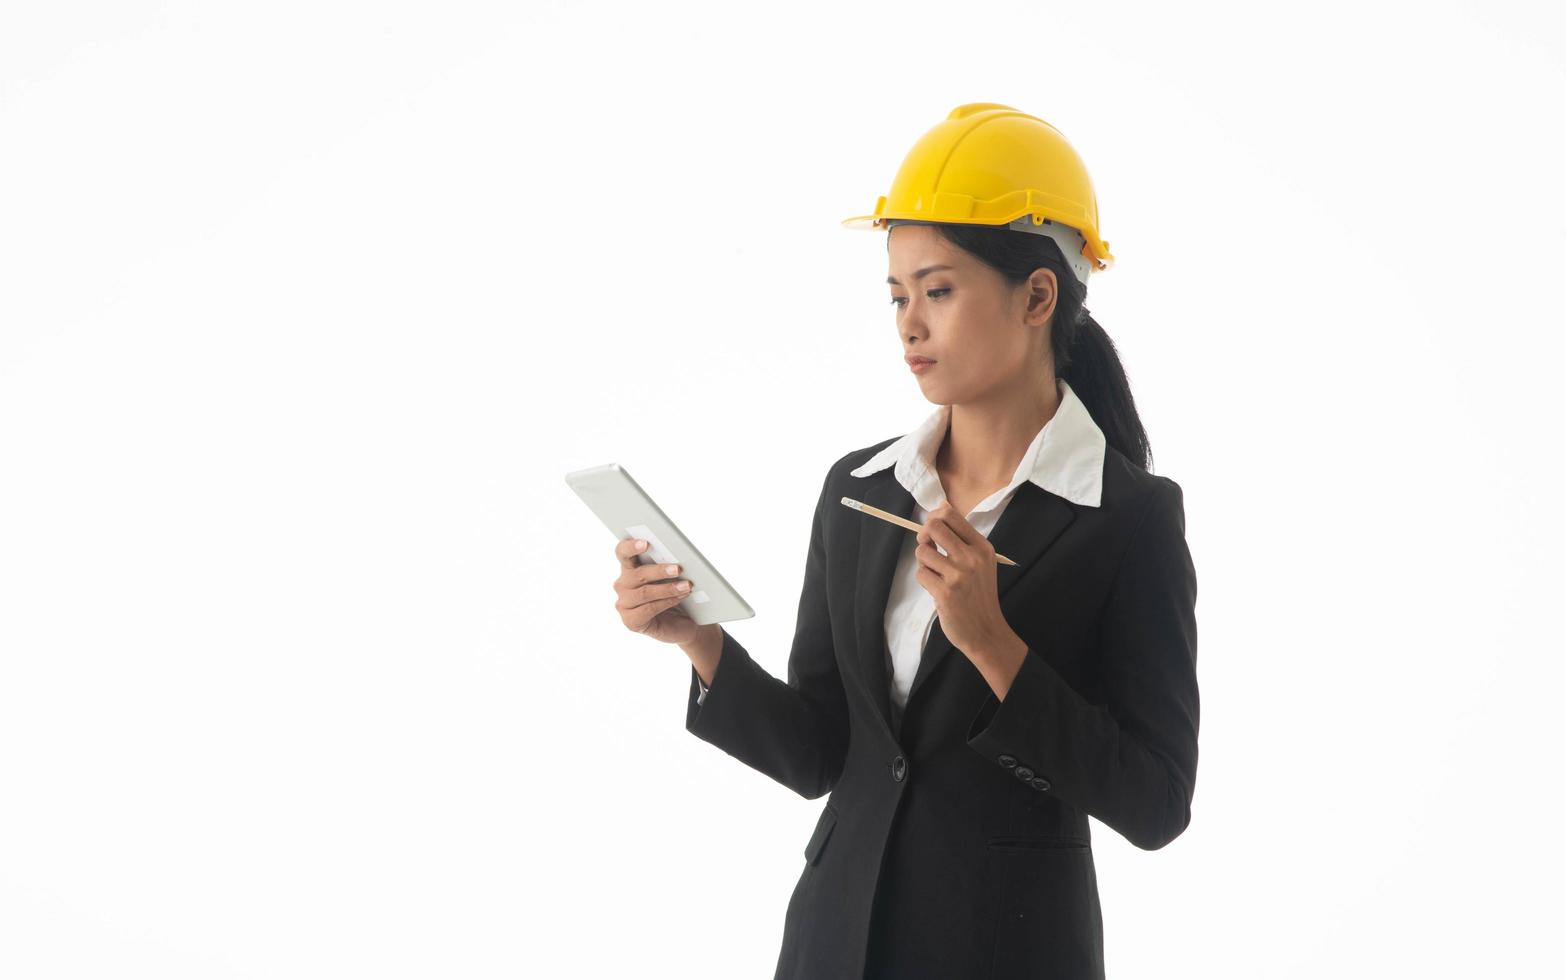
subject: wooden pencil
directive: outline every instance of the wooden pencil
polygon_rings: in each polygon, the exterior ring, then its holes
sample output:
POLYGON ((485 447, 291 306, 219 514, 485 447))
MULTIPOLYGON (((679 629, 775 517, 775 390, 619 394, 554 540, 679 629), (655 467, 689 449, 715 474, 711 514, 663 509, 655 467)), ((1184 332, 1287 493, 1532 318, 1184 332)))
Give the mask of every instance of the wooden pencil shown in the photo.
MULTIPOLYGON (((876 517, 915 532, 923 530, 924 526, 857 500, 845 496, 840 499, 841 504, 871 516, 876 517)), ((999 563, 1015 566, 1015 562, 997 552, 996 559, 999 563)))

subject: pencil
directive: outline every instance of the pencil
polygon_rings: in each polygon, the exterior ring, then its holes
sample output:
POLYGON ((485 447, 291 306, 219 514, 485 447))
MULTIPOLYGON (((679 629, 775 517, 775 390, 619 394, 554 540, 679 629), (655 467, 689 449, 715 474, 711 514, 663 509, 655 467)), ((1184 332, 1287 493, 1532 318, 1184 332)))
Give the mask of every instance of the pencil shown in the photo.
MULTIPOLYGON (((915 532, 923 530, 924 526, 851 498, 845 496, 839 501, 844 505, 871 516, 876 517, 915 532)), ((1015 562, 997 552, 996 558, 999 563, 1016 566, 1015 562)))

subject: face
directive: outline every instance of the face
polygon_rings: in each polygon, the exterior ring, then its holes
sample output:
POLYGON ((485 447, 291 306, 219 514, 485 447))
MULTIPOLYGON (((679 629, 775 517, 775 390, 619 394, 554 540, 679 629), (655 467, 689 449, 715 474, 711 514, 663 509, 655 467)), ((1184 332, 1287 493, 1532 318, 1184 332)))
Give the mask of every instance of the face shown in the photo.
POLYGON ((889 288, 903 355, 918 354, 936 361, 914 374, 927 399, 939 405, 978 401, 988 393, 1038 383, 1041 362, 1048 360, 1048 321, 1055 305, 1055 276, 1049 269, 1037 269, 1030 280, 1013 287, 998 272, 948 241, 929 225, 898 225, 888 232, 889 288))

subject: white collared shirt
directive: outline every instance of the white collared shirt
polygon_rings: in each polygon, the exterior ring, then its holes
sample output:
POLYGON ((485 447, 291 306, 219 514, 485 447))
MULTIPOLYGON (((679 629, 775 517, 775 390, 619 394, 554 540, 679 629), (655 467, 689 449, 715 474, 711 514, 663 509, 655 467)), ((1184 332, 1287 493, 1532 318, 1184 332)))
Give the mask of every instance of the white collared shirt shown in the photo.
MULTIPOLYGON (((1065 380, 1056 378, 1060 402, 1054 415, 1038 432, 1023 455, 1009 483, 979 502, 964 518, 987 539, 1019 485, 1028 479, 1043 489, 1080 505, 1100 507, 1106 438, 1065 380)), ((936 616, 934 600, 917 580, 916 534, 905 533, 883 619, 891 700, 898 714, 904 706, 936 616)), ((915 507, 909 519, 921 525, 947 498, 934 461, 949 427, 951 406, 942 404, 913 431, 889 444, 849 474, 863 478, 895 465, 894 476, 915 500, 915 507)), ((698 679, 700 705, 708 688, 698 679)))

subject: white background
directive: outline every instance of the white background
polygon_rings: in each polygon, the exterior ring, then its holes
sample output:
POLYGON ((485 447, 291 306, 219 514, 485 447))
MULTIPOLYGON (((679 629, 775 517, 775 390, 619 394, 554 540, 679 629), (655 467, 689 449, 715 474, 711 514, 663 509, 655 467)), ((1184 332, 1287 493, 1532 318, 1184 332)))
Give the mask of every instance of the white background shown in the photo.
POLYGON ((1192 826, 1166 849, 1146 853, 1094 823, 1111 977, 1559 977, 1562 852, 1560 377, 1566 31, 1542 3, 1078 4, 354 4, 7 3, 0 22, 0 976, 19 978, 770 976, 803 846, 820 809, 684 730, 688 664, 680 651, 625 631, 613 607, 614 539, 565 486, 564 472, 616 459, 631 470, 758 609, 731 632, 782 677, 819 480, 840 455, 911 429, 930 409, 903 363, 886 285, 885 235, 838 226, 873 207, 913 140, 964 101, 1003 101, 1057 124, 1089 164, 1116 267, 1093 280, 1088 306, 1120 347, 1161 473, 1181 482, 1199 581, 1201 759, 1192 826))

